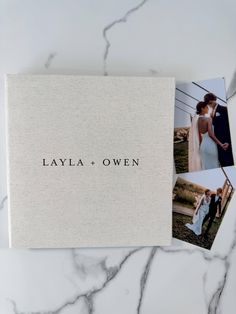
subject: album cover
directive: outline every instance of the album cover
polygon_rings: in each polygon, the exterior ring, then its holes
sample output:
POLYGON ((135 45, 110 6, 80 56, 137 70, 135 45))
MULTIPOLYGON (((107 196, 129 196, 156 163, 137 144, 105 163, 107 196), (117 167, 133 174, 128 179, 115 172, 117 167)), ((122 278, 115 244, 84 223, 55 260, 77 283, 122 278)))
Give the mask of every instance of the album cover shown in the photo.
POLYGON ((9 75, 6 80, 7 100, 7 142, 10 246, 17 248, 33 248, 139 246, 168 245, 171 240, 171 205, 173 162, 174 102, 175 86, 173 78, 138 77, 107 77, 64 75, 9 75))

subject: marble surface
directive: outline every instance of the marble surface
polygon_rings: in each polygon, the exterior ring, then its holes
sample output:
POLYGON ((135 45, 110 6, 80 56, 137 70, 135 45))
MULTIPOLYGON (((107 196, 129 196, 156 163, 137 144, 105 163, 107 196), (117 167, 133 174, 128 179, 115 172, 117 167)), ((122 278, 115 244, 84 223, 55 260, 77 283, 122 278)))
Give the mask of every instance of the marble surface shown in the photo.
MULTIPOLYGON (((202 314, 209 313, 234 314, 236 306, 236 214, 233 210, 226 216, 216 242, 211 252, 204 250, 174 239, 172 247, 41 250, 8 250, 5 141, 4 78, 5 73, 66 73, 108 75, 175 76, 178 81, 200 80, 224 76, 226 80, 229 102, 232 107, 236 101, 236 46, 235 37, 236 21, 235 16, 236 2, 232 0, 169 1, 105 0, 53 0, 49 1, 13 0, 0 0, 0 169, 0 314, 59 314, 96 313, 102 314, 161 313, 166 314, 181 313, 202 314)), ((232 130, 236 135, 236 125, 232 130)))

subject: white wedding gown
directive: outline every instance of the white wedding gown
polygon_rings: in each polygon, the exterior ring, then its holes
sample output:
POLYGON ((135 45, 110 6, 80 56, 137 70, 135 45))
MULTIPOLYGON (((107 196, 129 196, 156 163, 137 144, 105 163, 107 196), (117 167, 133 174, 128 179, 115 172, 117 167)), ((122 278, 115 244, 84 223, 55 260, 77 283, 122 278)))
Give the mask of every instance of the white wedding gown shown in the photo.
MULTIPOLYGON (((218 168, 219 166, 218 152, 217 145, 210 136, 208 132, 202 134, 202 140, 201 144, 199 143, 198 128, 198 124, 199 114, 193 117, 190 129, 189 136, 189 172, 196 171, 211 169, 218 168)), ((212 125, 213 130, 214 132, 214 128, 212 125)), ((208 118, 207 116, 204 118, 208 118)))
POLYGON ((201 160, 202 170, 212 169, 217 168, 219 167, 218 152, 217 145, 209 135, 209 133, 207 132, 203 134, 202 135, 202 142, 201 142, 199 151, 200 151, 201 160))
POLYGON ((199 206, 198 213, 193 219, 194 223, 192 224, 187 223, 185 226, 191 230, 197 235, 200 235, 202 232, 202 227, 203 221, 205 217, 208 213, 209 212, 210 198, 208 199, 205 197, 204 196, 202 203, 203 204, 199 206))

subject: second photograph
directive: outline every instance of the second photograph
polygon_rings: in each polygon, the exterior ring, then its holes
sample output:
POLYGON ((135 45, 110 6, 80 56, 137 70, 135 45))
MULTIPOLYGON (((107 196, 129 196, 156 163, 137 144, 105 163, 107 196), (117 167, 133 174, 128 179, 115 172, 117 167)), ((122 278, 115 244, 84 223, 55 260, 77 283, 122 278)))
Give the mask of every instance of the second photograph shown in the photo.
POLYGON ((183 174, 178 175, 173 191, 173 236, 176 238, 210 250, 229 206, 235 190, 236 176, 236 167, 227 167, 203 171, 183 174))

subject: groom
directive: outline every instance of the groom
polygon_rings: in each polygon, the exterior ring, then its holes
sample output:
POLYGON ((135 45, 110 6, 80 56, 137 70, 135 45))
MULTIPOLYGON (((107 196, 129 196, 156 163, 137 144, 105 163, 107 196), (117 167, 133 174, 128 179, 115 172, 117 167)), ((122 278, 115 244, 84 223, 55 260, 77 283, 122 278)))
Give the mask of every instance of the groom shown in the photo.
POLYGON ((209 211, 207 215, 205 217, 203 221, 203 226, 209 220, 208 225, 204 234, 204 238, 206 238, 207 240, 208 234, 208 233, 211 227, 217 212, 217 209, 219 209, 219 214, 221 217, 221 211, 222 193, 222 188, 218 188, 216 194, 215 193, 211 194, 211 199, 209 207, 209 211))
POLYGON ((213 122, 215 136, 223 143, 227 143, 225 149, 222 148, 218 145, 217 144, 218 152, 218 156, 221 167, 231 166, 235 164, 234 163, 232 151, 230 131, 227 107, 219 105, 217 102, 217 98, 213 93, 209 93, 204 96, 204 101, 208 106, 212 108, 213 112, 212 113, 212 124, 213 122))

